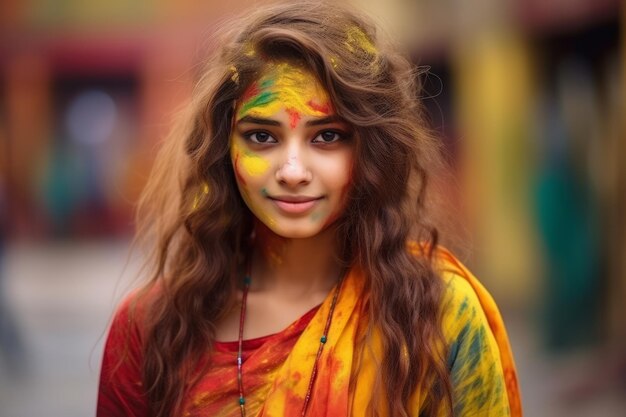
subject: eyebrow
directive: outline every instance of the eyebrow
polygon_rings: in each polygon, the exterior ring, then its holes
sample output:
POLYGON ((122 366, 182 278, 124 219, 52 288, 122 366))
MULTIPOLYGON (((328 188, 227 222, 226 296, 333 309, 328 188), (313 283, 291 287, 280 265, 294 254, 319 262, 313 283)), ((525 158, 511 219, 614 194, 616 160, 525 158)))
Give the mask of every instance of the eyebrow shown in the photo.
MULTIPOLYGON (((254 117, 248 115, 238 120, 236 124, 245 123, 249 123, 262 125, 277 126, 282 126, 281 122, 271 119, 254 117)), ((335 115, 331 116, 310 120, 306 122, 305 126, 309 127, 342 122, 342 119, 335 115)))
POLYGON ((236 124, 245 123, 250 123, 264 125, 277 126, 281 126, 281 123, 278 121, 270 119, 251 117, 253 116, 244 116, 244 117, 238 120, 236 124))
POLYGON ((332 116, 325 117, 323 118, 310 120, 306 122, 305 126, 315 126, 342 122, 342 121, 338 116, 334 115, 332 116))

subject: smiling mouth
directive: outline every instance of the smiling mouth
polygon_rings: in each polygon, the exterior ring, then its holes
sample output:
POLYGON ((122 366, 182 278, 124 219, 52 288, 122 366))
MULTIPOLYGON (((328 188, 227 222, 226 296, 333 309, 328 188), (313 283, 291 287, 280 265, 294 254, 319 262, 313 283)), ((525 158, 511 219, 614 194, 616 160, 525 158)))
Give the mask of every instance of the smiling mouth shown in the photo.
POLYGON ((296 196, 277 196, 275 197, 268 197, 280 210, 286 213, 291 214, 297 214, 304 213, 308 211, 316 205, 318 201, 322 199, 321 197, 315 198, 316 197, 296 196))

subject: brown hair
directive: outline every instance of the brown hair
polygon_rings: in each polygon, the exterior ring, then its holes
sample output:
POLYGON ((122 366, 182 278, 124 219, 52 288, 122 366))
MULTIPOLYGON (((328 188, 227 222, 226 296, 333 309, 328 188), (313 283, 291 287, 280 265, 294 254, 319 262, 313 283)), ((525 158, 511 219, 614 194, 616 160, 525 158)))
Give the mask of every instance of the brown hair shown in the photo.
MULTIPOLYGON (((345 211, 337 223, 341 236, 351 236, 341 242, 343 262, 360 266, 366 273, 369 298, 369 327, 379 329, 383 344, 378 383, 385 394, 382 406, 393 416, 408 416, 408 400, 417 387, 431 388, 422 415, 435 416, 442 407, 451 407, 451 388, 444 358, 440 312, 444 286, 432 266, 432 251, 437 247, 438 233, 428 220, 426 187, 429 174, 438 161, 438 145, 425 126, 415 71, 407 60, 382 43, 373 24, 353 12, 326 4, 299 2, 265 8, 231 26, 236 28, 220 37, 221 48, 210 59, 197 84, 192 98, 158 157, 138 209, 138 240, 152 244, 151 281, 143 290, 152 300, 146 313, 143 380, 152 414, 158 417, 174 416, 181 408, 183 396, 198 376, 194 371, 214 339, 215 325, 226 311, 235 291, 235 270, 247 248, 253 220, 237 189, 228 149, 234 103, 269 61, 294 60, 313 71, 328 91, 338 115, 353 126, 356 142, 354 181, 345 211), (408 239, 427 243, 427 256, 412 256, 406 249, 408 239)), ((381 404, 375 403, 369 408, 375 416, 381 404)))

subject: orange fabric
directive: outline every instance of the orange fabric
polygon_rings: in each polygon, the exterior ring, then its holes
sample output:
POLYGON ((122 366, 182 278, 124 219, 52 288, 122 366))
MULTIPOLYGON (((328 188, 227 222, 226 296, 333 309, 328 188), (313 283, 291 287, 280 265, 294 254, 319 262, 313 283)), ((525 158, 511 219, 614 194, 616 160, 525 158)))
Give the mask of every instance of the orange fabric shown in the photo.
MULTIPOLYGON (((245 340, 243 344, 243 371, 244 393, 246 401, 246 411, 249 416, 258 415, 270 390, 274 376, 281 368, 304 330, 315 316, 319 307, 316 307, 294 322, 284 330, 276 334, 255 339, 245 340)), ((240 416, 239 397, 236 362, 238 347, 238 341, 231 342, 216 342, 215 348, 210 357, 211 363, 210 367, 191 391, 185 404, 183 412, 183 417, 226 416, 240 416)))
MULTIPOLYGON (((313 400, 307 415, 312 417, 331 416, 365 416, 372 393, 382 343, 375 332, 367 348, 356 342, 362 337, 360 333, 366 322, 365 312, 361 309, 364 274, 354 268, 345 279, 329 335, 319 366, 319 375, 316 383, 313 400)), ((462 282, 456 282, 459 278, 469 282, 479 303, 472 307, 483 312, 477 320, 481 324, 480 317, 486 317, 485 328, 494 335, 488 335, 487 345, 495 338, 493 356, 484 357, 484 361, 495 360, 500 362, 495 364, 487 363, 484 369, 492 370, 488 377, 500 378, 506 387, 506 394, 499 404, 486 405, 463 404, 464 398, 456 398, 462 414, 522 417, 522 411, 515 367, 503 321, 493 299, 473 275, 448 251, 441 249, 436 253, 437 263, 453 289, 449 289, 463 295, 462 282)), ((259 415, 265 417, 300 415, 311 367, 330 305, 330 296, 322 306, 297 343, 278 374, 266 399, 264 407, 259 415)), ((412 415, 418 415, 427 397, 427 392, 415 392, 411 400, 412 415)), ((454 327, 448 322, 455 314, 444 314, 444 326, 454 327)), ((469 401, 478 401, 470 395, 469 401)), ((416 245, 411 248, 415 253, 416 245)))
MULTIPOLYGON (((443 322, 444 333, 454 355, 448 359, 452 377, 455 415, 489 415, 521 417, 522 411, 515 367, 506 332, 499 312, 491 296, 469 271, 445 249, 436 252, 436 261, 448 286, 443 322)), ((364 309, 364 274, 354 267, 344 279, 325 346, 318 364, 319 368, 307 417, 365 416, 373 392, 375 377, 382 348, 380 339, 375 331, 369 344, 364 344, 364 330, 367 326, 367 313, 364 309)), ((300 415, 312 368, 332 300, 333 290, 321 306, 299 319, 282 332, 259 340, 245 342, 244 383, 248 416, 277 417, 300 415)), ((101 377, 98 416, 146 416, 145 401, 139 379, 140 332, 135 328, 130 329, 129 361, 125 361, 115 374, 111 370, 111 364, 116 362, 121 346, 128 339, 120 337, 129 327, 126 304, 117 314, 107 341, 101 377)), ((183 408, 184 416, 240 416, 234 350, 226 344, 218 343, 207 372, 185 398, 183 408)), ((412 415, 418 415, 428 396, 428 391, 418 391, 410 398, 412 415)), ((411 243, 409 250, 417 254, 422 252, 421 247, 411 243)))

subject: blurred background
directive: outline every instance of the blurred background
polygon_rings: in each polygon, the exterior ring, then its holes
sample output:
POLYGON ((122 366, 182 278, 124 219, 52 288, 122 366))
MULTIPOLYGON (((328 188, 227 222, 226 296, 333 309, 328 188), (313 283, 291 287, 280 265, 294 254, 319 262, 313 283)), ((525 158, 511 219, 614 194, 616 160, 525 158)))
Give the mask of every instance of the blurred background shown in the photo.
MULTIPOLYGON (((626 235, 626 141, 622 102, 626 81, 623 25, 626 14, 619 0, 476 0, 463 2, 444 0, 350 0, 350 4, 369 12, 406 50, 416 65, 431 67, 423 95, 435 129, 440 133, 459 183, 446 188, 459 210, 464 260, 491 291, 503 311, 517 362, 527 416, 626 416, 626 235)), ((214 28, 242 11, 264 6, 262 1, 139 0, 135 1, 3 0, 0 11, 0 417, 82 417, 94 414, 99 366, 107 324, 118 300, 136 283, 139 256, 128 256, 134 205, 145 182, 158 145, 168 129, 174 111, 188 100, 196 72, 214 28)))

